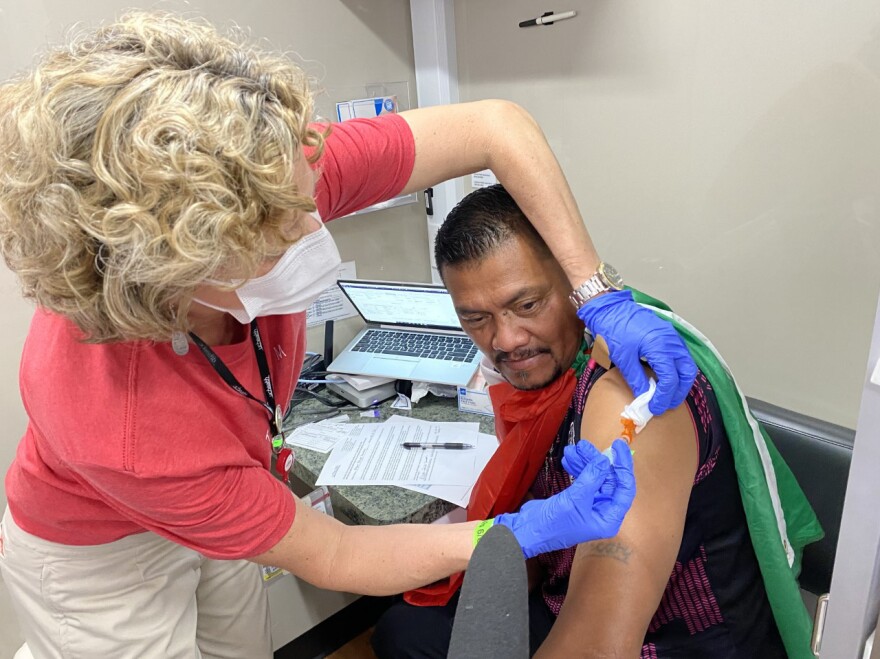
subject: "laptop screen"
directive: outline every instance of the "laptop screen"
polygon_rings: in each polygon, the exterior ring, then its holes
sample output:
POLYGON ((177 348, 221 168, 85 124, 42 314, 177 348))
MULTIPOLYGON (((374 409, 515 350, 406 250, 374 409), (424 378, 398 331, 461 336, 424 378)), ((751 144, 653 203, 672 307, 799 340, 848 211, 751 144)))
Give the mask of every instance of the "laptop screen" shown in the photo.
POLYGON ((367 323, 400 325, 451 330, 462 330, 449 293, 444 287, 427 284, 415 284, 388 282, 374 282, 351 280, 338 280, 338 284, 367 323))

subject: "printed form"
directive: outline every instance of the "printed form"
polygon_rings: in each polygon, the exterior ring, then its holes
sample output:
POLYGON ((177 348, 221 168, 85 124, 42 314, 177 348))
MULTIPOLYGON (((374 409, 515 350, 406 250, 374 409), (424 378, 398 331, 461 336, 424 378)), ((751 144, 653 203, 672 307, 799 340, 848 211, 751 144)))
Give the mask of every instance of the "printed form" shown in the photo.
MULTIPOLYGON (((338 439, 317 480, 317 485, 441 485, 472 486, 475 480, 476 455, 474 450, 437 450, 405 449, 400 445, 405 442, 433 443, 458 442, 477 444, 480 424, 413 422, 408 423, 354 424, 347 426, 348 432, 338 439)), ((340 423, 339 430, 346 426, 340 423)))
MULTIPOLYGON (((429 495, 452 503, 463 508, 468 506, 473 487, 488 462, 498 447, 498 440, 494 435, 483 433, 478 433, 473 451, 474 455, 474 467, 469 485, 413 484, 400 484, 400 487, 429 495)), ((408 417, 394 415, 384 423, 413 423, 419 421, 408 417)), ((459 425, 458 422, 450 422, 450 426, 459 425)), ((472 425, 467 423, 460 423, 463 426, 472 425)))
POLYGON ((304 425, 296 428, 285 438, 285 445, 306 448, 321 453, 327 453, 333 449, 342 437, 346 436, 354 426, 346 423, 335 423, 321 422, 304 425))

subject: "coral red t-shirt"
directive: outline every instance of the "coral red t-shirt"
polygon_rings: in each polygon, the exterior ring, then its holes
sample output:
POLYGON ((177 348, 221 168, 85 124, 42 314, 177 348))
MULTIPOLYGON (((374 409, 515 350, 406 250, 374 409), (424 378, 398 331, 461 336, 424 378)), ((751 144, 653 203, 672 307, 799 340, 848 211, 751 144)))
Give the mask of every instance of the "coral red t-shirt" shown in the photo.
MULTIPOLYGON (((5 481, 9 508, 16 523, 26 531, 47 540, 70 545, 102 544, 148 530, 214 558, 229 559, 255 556, 273 547, 289 529, 295 516, 295 501, 287 487, 271 474, 268 412, 260 405, 233 392, 194 346, 186 356, 176 356, 169 343, 135 342, 95 345, 80 342, 81 333, 69 319, 37 309, 25 344, 20 371, 20 387, 29 422, 5 481)), ((321 160, 316 199, 321 217, 328 221, 398 194, 411 176, 415 155, 414 139, 405 120, 393 115, 370 120, 354 120, 334 125, 321 160)), ((302 365, 305 347, 305 313, 258 319, 278 402, 289 401, 302 365)), ((213 348, 243 386, 259 398, 264 394, 250 337, 240 343, 213 348)))

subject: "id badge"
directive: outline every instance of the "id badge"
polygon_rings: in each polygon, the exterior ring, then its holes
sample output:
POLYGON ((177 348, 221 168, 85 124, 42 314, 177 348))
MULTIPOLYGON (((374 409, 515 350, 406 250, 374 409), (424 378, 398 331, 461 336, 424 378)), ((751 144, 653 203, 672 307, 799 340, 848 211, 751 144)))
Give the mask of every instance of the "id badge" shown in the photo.
POLYGON ((289 483, 289 473, 293 466, 295 459, 295 453, 290 447, 284 447, 277 453, 275 467, 276 472, 282 479, 284 483, 289 483))

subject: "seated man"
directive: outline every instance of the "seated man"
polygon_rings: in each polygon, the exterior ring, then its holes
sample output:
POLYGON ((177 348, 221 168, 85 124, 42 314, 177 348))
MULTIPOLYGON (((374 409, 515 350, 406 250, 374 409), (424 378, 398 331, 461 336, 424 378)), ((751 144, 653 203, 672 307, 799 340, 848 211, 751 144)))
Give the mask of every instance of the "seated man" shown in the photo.
MULTIPOLYGON (((791 656, 802 656, 808 642, 805 610, 783 621, 778 611, 800 606, 792 560, 785 564, 787 550, 793 555, 822 532, 797 485, 784 494, 788 537, 757 557, 740 494, 732 448, 714 389, 701 371, 684 405, 651 420, 633 440, 637 495, 617 537, 543 555, 529 562, 531 651, 540 657, 640 657, 785 658, 781 630, 791 656), (761 571, 781 555, 783 568, 773 584, 782 584, 772 609, 761 571), (795 522, 787 518, 792 505, 799 511, 795 522)), ((590 345, 568 296, 571 288, 560 266, 510 196, 499 185, 474 191, 451 212, 436 238, 436 260, 463 327, 485 355, 482 370, 490 384, 501 446, 476 485, 468 512, 496 514, 518 507, 526 498, 547 498, 570 484, 562 463, 564 448, 583 436, 604 451, 622 432, 620 412, 633 400, 630 388, 610 362, 602 340, 590 345)), ((376 626, 372 644, 380 659, 404 657, 446 657, 457 599, 453 588, 436 584, 407 595, 410 602, 395 603, 376 626)), ((784 466, 776 465, 781 483, 794 483, 784 466)))

